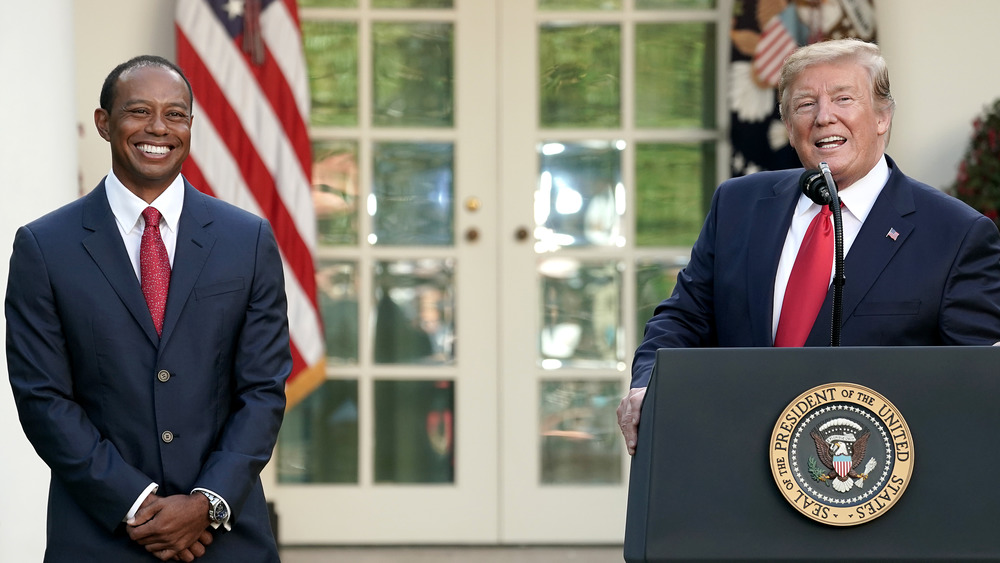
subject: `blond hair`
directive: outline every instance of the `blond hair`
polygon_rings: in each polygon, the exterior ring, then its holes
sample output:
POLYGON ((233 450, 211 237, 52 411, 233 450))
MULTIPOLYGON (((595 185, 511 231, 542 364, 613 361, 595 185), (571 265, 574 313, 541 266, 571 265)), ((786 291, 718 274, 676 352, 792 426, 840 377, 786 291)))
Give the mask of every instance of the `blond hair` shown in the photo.
POLYGON ((890 111, 890 120, 895 108, 895 102, 891 94, 887 64, 876 44, 852 38, 820 42, 801 47, 792 53, 783 64, 778 84, 779 112, 783 121, 790 112, 790 95, 788 89, 805 69, 813 65, 846 61, 855 62, 867 70, 872 88, 871 92, 878 111, 890 111))

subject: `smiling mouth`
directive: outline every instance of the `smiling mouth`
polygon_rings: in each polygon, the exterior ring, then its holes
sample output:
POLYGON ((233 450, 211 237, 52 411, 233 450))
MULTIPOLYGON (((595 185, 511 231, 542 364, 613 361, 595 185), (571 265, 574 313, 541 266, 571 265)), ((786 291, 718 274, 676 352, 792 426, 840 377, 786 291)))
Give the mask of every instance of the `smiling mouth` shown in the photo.
POLYGON ((835 148, 840 146, 846 143, 846 138, 839 136, 828 136, 816 142, 815 146, 822 149, 831 148, 835 148))
POLYGON ((136 145, 139 150, 147 154, 154 155, 164 155, 171 151, 171 147, 167 146, 163 146, 141 143, 136 145))

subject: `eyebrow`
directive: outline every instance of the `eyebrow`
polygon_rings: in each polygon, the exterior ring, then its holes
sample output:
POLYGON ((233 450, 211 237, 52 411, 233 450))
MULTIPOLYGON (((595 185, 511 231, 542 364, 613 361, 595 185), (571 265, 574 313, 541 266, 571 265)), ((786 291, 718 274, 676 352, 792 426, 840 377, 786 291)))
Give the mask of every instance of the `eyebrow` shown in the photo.
MULTIPOLYGON (((155 102, 145 99, 130 99, 122 102, 121 106, 123 108, 134 105, 155 105, 155 102)), ((176 108, 182 108, 187 111, 191 111, 187 103, 182 101, 183 102, 169 102, 165 104, 167 107, 176 108)))

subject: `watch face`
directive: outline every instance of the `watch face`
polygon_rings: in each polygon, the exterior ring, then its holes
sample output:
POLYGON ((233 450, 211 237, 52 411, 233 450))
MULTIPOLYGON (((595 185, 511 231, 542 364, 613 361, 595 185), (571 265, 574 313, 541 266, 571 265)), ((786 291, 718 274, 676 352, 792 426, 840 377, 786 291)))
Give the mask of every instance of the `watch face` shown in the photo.
POLYGON ((224 505, 220 503, 215 512, 215 520, 221 521, 225 520, 228 515, 228 513, 224 505))

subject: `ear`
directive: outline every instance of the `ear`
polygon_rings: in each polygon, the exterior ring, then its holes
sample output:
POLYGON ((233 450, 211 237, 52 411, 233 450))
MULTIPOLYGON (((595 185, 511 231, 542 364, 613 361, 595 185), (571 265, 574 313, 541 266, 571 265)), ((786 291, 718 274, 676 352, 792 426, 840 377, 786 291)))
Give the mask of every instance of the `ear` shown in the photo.
POLYGON ((889 108, 878 113, 877 122, 877 132, 879 136, 885 135, 889 130, 892 118, 892 112, 889 108))
POLYGON ((100 136, 105 140, 110 142, 109 123, 109 115, 107 111, 102 108, 97 108, 94 112, 94 118, 96 127, 100 136))

